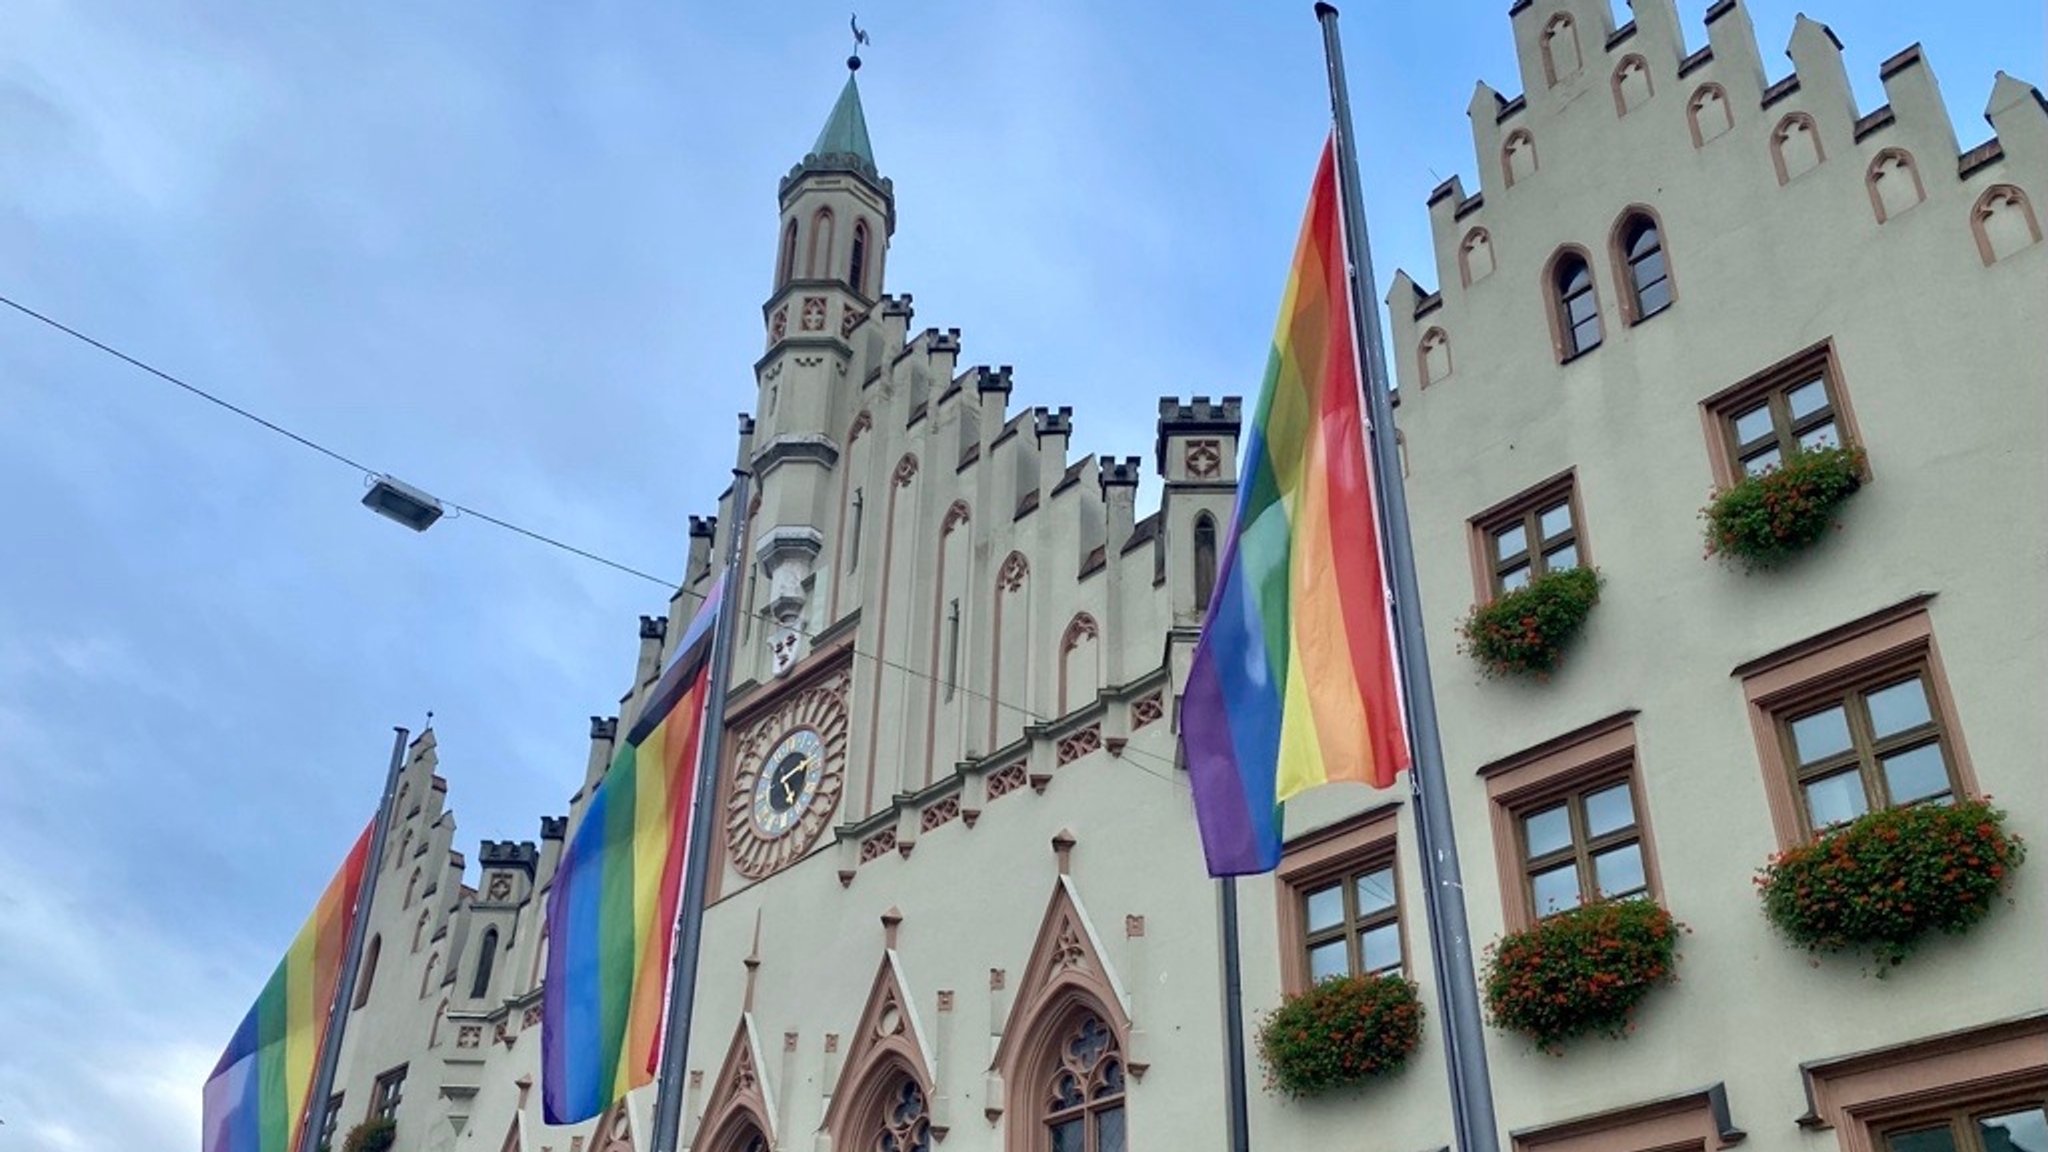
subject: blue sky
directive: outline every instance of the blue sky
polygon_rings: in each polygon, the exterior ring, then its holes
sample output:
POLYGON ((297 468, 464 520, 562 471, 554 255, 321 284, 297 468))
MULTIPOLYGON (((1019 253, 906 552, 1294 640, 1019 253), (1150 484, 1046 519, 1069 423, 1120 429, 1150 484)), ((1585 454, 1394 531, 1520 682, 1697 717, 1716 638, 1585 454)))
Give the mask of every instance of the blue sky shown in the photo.
MULTIPOLYGON (((775 233, 775 183, 811 141, 843 79, 845 5, 199 3, 182 0, 11 0, 0 13, 0 291, 412 483, 665 576, 680 575, 687 514, 709 512, 731 458, 732 415, 749 404, 775 233)), ((394 723, 416 728, 431 708, 464 844, 531 836, 582 779, 588 715, 611 712, 633 666, 637 616, 666 608, 661 589, 467 519, 415 536, 358 508, 361 478, 3 309, 0 313, 0 477, 11 543, 0 555, 0 1152, 194 1147, 200 1081, 372 805, 394 723)), ((889 287, 916 294, 919 324, 964 328, 964 363, 1015 363, 1018 404, 1074 404, 1076 452, 1148 454, 1157 395, 1253 390, 1326 115, 1318 33, 1302 3, 877 2, 861 14, 875 38, 861 79, 878 160, 899 195, 889 287)), ((1433 281, 1423 198, 1438 179, 1475 170, 1464 112, 1476 79, 1518 92, 1505 2, 1353 5, 1347 36, 1379 273, 1433 281)), ((1812 0, 1843 40, 1863 110, 1882 102, 1877 62, 1917 39, 1938 71, 1966 147, 1989 135, 1980 114, 1996 68, 2041 80, 2044 11, 2035 0, 1989 0, 1933 15, 1924 5, 1812 0)), ((1794 5, 1751 0, 1773 79, 1783 74, 1794 5)), ((1702 44, 1704 0, 1681 2, 1689 43, 1702 44)))

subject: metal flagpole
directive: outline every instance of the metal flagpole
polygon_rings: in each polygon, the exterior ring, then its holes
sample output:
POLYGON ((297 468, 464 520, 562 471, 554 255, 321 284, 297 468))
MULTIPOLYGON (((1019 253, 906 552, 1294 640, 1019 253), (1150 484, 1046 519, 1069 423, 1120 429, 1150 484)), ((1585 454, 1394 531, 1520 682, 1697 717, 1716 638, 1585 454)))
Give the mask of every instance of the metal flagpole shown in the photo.
POLYGON ((1351 264, 1351 301, 1359 354, 1366 369, 1366 392, 1386 559, 1392 584, 1393 611, 1405 707, 1411 736, 1418 833, 1439 981, 1439 1003, 1445 1019, 1452 1106, 1462 1152, 1498 1152, 1498 1137, 1467 918, 1424 634, 1414 556, 1383 350, 1357 158, 1335 6, 1321 1, 1314 6, 1323 34, 1335 125, 1346 246, 1351 264))
POLYGON ((354 900, 355 913, 346 944, 324 1041, 317 1057, 314 1076, 296 1145, 300 1152, 315 1152, 327 1116, 345 1024, 352 1003, 360 960, 370 917, 371 904, 381 865, 383 845, 389 829, 395 795, 409 733, 404 727, 396 727, 393 746, 380 800, 373 822, 361 879, 354 900))
POLYGON ((1242 1002, 1242 987, 1236 876, 1218 877, 1221 905, 1221 932, 1223 936, 1224 956, 1227 1091, 1226 1109, 1231 1152, 1249 1152, 1247 1073, 1242 1002))
POLYGON ((654 1120, 654 1152, 675 1152, 679 1144, 694 990, 697 978, 711 844, 715 831, 714 808, 735 626, 740 609, 739 565, 743 562, 741 542, 745 534, 750 473, 735 468, 722 601, 714 628, 709 670, 710 682, 697 768, 682 900, 676 928, 654 1120))

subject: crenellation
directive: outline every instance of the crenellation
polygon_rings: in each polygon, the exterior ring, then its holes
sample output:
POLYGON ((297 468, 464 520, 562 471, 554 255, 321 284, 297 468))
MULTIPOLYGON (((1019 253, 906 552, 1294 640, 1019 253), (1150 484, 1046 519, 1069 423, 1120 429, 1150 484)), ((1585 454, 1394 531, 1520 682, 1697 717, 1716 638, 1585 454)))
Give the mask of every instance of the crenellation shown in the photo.
MULTIPOLYGON (((1670 77, 1686 54, 1683 31, 1675 0, 1630 0, 1633 18, 1624 27, 1634 29, 1635 35, 1626 38, 1629 52, 1643 56, 1649 67, 1655 87, 1661 90, 1670 83, 1670 77)), ((1608 47, 1610 54, 1624 41, 1611 38, 1608 47)))
MULTIPOLYGON (((1999 70, 1984 114, 1996 135, 1996 151, 1987 150, 1984 159, 1968 170, 1973 172, 1995 159, 2008 158, 2023 170, 2035 173, 2048 161, 2048 104, 2039 88, 2024 83, 1999 70)), ((2036 184, 2029 191, 2039 200, 2048 200, 2048 189, 2036 184)))
MULTIPOLYGON (((1501 127, 1504 102, 1498 93, 1482 81, 1476 83, 1468 108, 1477 171, 1482 189, 1500 186, 1499 158, 1504 134, 1501 127)), ((1456 194, 1448 198, 1448 208, 1454 214, 1467 198, 1456 175, 1444 183, 1453 186, 1456 194)), ((1432 196, 1431 207, 1433 217, 1439 201, 1432 196)))
POLYGON ((1695 70, 1711 63, 1710 73, 1700 79, 1715 81, 1727 94, 1731 109, 1739 125, 1747 110, 1759 101, 1766 83, 1761 49, 1748 8, 1738 0, 1726 0, 1709 13, 1707 25, 1709 45, 1702 51, 1706 54, 1696 65, 1690 57, 1679 75, 1686 77, 1695 70))

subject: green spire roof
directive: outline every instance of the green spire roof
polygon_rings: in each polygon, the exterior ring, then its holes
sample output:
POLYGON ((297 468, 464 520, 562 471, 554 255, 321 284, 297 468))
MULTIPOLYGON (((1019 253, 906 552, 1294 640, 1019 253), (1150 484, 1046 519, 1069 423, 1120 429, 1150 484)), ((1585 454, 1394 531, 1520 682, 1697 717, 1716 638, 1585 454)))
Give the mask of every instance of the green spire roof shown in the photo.
POLYGON ((849 154, 857 157, 872 169, 875 163, 855 76, 850 75, 811 151, 813 155, 820 157, 849 154))

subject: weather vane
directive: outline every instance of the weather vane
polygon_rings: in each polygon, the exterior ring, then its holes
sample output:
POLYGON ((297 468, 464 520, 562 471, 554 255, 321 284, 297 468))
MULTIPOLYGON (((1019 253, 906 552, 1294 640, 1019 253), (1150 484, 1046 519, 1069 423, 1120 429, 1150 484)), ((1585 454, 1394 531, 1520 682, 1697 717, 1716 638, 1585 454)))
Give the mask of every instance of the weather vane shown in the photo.
POLYGON ((854 50, 848 59, 847 64, 850 70, 857 71, 861 66, 860 49, 871 42, 868 33, 861 29, 858 23, 858 16, 855 12, 850 18, 850 26, 854 42, 854 50))

